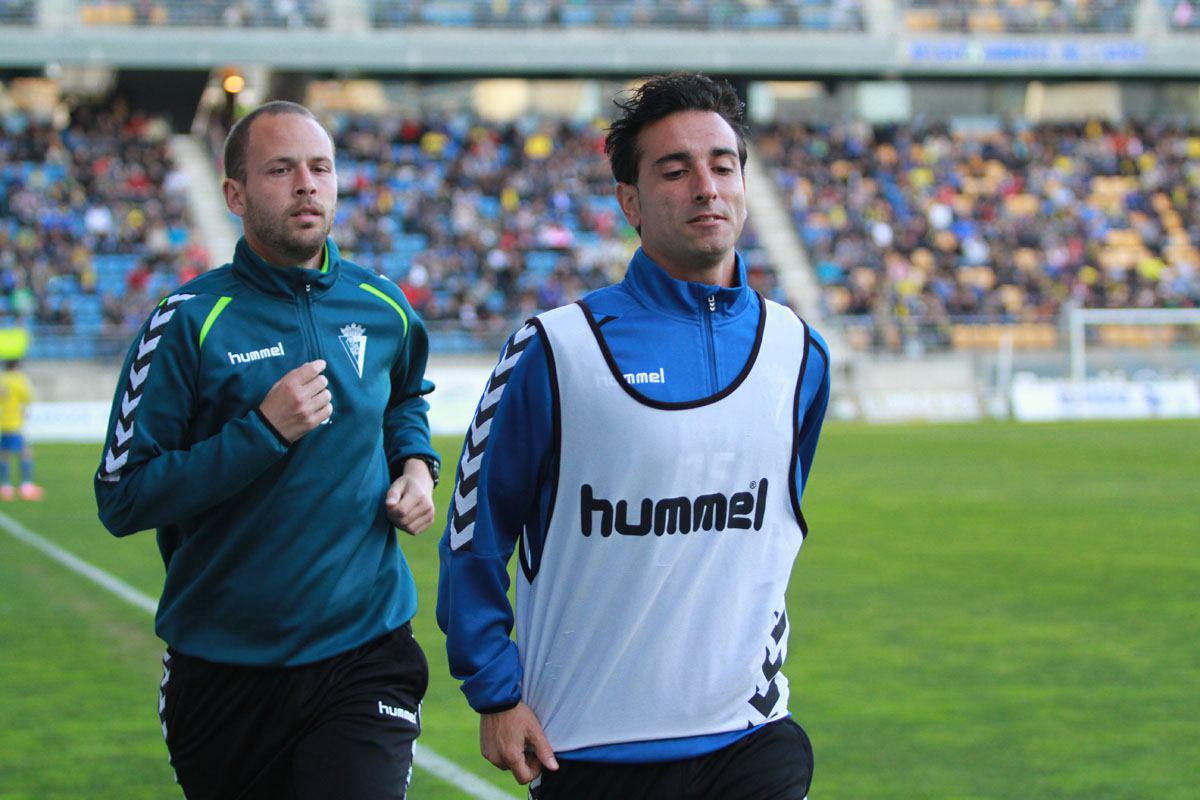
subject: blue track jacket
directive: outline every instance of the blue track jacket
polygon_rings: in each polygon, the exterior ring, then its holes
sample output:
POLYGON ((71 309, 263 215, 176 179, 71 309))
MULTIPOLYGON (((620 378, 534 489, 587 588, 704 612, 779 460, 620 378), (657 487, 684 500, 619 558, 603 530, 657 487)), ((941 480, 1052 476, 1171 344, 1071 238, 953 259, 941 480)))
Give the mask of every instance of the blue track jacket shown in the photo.
MULTIPOLYGON (((536 562, 547 529, 558 465, 554 439, 557 417, 544 341, 534 335, 513 366, 492 417, 479 472, 473 539, 458 551, 450 548, 449 524, 440 544, 440 575, 437 620, 446 635, 450 669, 473 708, 481 712, 503 710, 520 701, 521 670, 516 643, 510 637, 515 617, 507 596, 510 580, 507 566, 521 535, 536 562)), ((747 284, 744 262, 738 256, 736 286, 725 288, 675 280, 638 249, 622 282, 584 297, 622 373, 661 372, 664 382, 638 382, 638 391, 653 399, 674 402, 691 401, 716 394, 740 374, 755 341, 761 299, 747 284)), ((812 330, 799 407, 801 433, 796 497, 802 497, 828 402, 829 362, 827 345, 812 330)), ((692 756, 718 749, 744 733, 656 743, 610 746, 566 755, 604 761, 653 761, 692 756)), ((483 412, 477 411, 476 424, 483 424, 483 412)), ((457 474, 455 498, 463 476, 457 474)), ((695 431, 702 444, 704 431, 695 431)))
POLYGON ((430 444, 425 395, 434 387, 423 379, 428 350, 426 330, 395 284, 341 258, 330 240, 323 270, 272 267, 253 252, 243 238, 231 264, 198 276, 162 302, 140 331, 123 365, 95 490, 101 521, 117 537, 155 526, 166 575, 156 619, 157 635, 182 653, 222 663, 281 667, 312 662, 344 652, 400 626, 416 613, 416 590, 384 508, 385 492, 409 455, 437 455, 430 444), (333 418, 288 446, 256 410, 276 381, 303 362, 326 359, 333 418))

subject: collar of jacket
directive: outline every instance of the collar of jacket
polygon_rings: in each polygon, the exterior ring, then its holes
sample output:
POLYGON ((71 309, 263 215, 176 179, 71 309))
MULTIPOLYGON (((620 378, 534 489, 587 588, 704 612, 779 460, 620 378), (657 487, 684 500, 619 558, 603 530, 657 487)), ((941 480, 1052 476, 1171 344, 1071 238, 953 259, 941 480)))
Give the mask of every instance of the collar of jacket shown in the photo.
POLYGON ((646 305, 669 314, 680 315, 693 320, 698 309, 708 309, 709 297, 715 298, 715 307, 710 312, 716 316, 733 318, 749 308, 754 292, 748 285, 745 265, 740 254, 736 254, 734 285, 728 288, 706 284, 679 280, 672 277, 639 247, 631 260, 624 281, 632 293, 646 305))
POLYGON ((264 293, 275 296, 293 299, 306 291, 305 287, 310 286, 309 293, 319 296, 333 287, 340 271, 340 253, 331 239, 326 238, 324 268, 317 270, 299 267, 280 267, 272 265, 255 252, 243 237, 238 240, 231 269, 239 280, 264 293))

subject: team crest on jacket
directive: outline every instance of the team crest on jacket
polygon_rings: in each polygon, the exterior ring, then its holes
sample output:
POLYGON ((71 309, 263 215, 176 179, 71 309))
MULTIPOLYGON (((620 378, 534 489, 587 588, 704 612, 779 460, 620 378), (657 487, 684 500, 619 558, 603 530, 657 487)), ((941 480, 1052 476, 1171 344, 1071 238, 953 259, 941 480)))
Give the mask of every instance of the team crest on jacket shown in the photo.
POLYGON ((363 375, 363 369, 367 339, 364 326, 356 323, 352 323, 342 327, 339 339, 351 361, 354 365, 360 380, 363 375))

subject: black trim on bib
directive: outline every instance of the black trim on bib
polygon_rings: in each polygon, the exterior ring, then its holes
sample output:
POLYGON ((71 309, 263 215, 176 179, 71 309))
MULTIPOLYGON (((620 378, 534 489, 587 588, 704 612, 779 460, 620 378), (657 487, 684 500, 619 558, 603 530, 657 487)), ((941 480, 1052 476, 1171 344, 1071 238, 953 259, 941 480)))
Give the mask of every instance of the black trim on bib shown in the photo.
POLYGON ((799 318, 804 330, 804 351, 795 389, 792 419, 793 429, 791 463, 789 470, 789 494, 793 511, 801 528, 802 539, 807 537, 808 527, 801 510, 800 499, 797 492, 797 470, 799 466, 800 434, 801 434, 800 413, 801 394, 808 362, 810 348, 814 343, 811 338, 810 327, 804 320, 799 318))
MULTIPOLYGON (((528 320, 526 324, 532 324, 541 341, 546 357, 551 393, 553 471, 549 478, 551 482, 551 493, 543 528, 547 535, 550 531, 555 507, 561 461, 561 422, 560 399, 555 356, 547 334, 540 320, 535 317, 528 320)), ((532 583, 540 567, 541 554, 546 545, 546 539, 542 540, 536 554, 526 552, 530 549, 527 534, 525 530, 521 531, 522 545, 518 547, 518 560, 527 582, 532 583)))
POLYGON ((705 406, 716 402, 732 394, 749 375, 756 361, 762 343, 767 312, 764 298, 756 292, 759 302, 759 314, 754 343, 742 370, 728 386, 711 396, 692 401, 674 402, 661 401, 650 398, 633 388, 624 378, 589 308, 583 300, 579 300, 575 303, 580 307, 616 382, 627 394, 640 404, 662 410, 686 410, 705 406))
POLYGON ((826 369, 829 369, 831 365, 830 357, 827 351, 814 339, 811 342, 812 346, 816 348, 817 352, 821 354, 826 369))

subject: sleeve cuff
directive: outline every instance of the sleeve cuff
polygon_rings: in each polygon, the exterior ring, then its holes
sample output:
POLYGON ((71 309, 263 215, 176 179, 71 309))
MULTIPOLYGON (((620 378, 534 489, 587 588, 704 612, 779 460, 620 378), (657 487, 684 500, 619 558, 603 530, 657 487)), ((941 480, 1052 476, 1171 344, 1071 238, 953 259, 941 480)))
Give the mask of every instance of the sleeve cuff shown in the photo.
POLYGON ((522 671, 515 642, 510 640, 506 644, 502 653, 494 660, 474 675, 463 681, 461 689, 472 709, 480 713, 490 713, 514 707, 522 698, 521 687, 522 671))
POLYGON ((254 412, 263 425, 278 441, 285 449, 290 448, 291 444, 270 422, 261 411, 259 407, 255 407, 254 412))
POLYGON ((405 452, 400 455, 395 456, 389 460, 389 478, 393 482, 403 475, 405 462, 409 459, 414 457, 431 459, 437 462, 441 466, 441 457, 431 448, 427 450, 423 449, 405 452))

